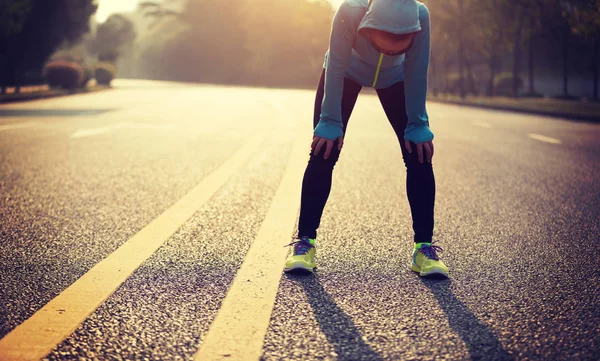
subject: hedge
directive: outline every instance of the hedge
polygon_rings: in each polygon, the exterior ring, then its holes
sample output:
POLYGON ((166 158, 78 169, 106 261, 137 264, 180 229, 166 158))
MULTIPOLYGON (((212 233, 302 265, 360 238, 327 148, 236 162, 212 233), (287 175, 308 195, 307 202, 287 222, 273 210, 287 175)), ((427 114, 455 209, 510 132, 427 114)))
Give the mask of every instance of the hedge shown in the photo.
POLYGON ((74 89, 81 86, 85 79, 85 73, 82 66, 74 62, 63 60, 52 60, 45 65, 42 73, 51 88, 57 88, 74 89))
POLYGON ((101 62, 96 65, 95 73, 95 77, 98 84, 105 85, 109 85, 114 78, 117 70, 115 65, 111 63, 107 62, 101 62))

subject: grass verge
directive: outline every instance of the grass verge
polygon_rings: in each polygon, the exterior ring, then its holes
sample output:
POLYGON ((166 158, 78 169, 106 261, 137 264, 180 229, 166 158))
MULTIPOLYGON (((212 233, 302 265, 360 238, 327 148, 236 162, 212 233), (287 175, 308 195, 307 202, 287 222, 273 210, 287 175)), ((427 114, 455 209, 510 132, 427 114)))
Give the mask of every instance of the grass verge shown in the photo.
POLYGON ((65 89, 49 89, 29 92, 15 93, 0 95, 0 104, 12 102, 17 102, 34 100, 69 95, 95 92, 110 89, 110 86, 93 85, 85 88, 69 90, 65 89))
POLYGON ((477 97, 469 96, 462 100, 458 96, 448 95, 442 95, 434 96, 432 95, 428 97, 429 101, 493 109, 519 112, 579 120, 596 122, 600 122, 600 102, 587 102, 571 100, 565 100, 550 98, 523 98, 493 97, 477 97))

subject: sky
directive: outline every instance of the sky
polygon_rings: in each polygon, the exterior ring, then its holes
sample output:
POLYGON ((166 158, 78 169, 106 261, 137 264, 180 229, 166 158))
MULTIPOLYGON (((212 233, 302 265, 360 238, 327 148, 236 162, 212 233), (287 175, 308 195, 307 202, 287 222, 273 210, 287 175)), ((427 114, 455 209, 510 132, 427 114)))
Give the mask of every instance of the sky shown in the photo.
POLYGON ((342 0, 329 0, 332 4, 335 9, 338 9, 336 8, 340 6, 339 5, 344 1, 342 0))
MULTIPOLYGON (((98 4, 99 6, 96 15, 96 20, 100 23, 104 22, 110 14, 115 13, 128 12, 133 10, 137 7, 138 0, 98 0, 98 4)), ((330 1, 336 9, 343 0, 330 0, 330 1)))
POLYGON ((134 10, 137 6, 138 0, 98 0, 98 8, 96 14, 96 20, 100 23, 104 22, 110 14, 114 13, 118 13, 127 12, 134 10))

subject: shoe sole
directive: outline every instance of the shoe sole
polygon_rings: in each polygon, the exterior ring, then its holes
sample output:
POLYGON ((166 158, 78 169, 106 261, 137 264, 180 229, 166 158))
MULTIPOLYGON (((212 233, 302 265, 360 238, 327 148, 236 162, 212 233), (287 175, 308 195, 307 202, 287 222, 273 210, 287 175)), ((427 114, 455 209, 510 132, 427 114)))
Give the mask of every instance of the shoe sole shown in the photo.
POLYGON ((414 265, 411 268, 412 271, 418 273, 421 277, 432 276, 441 276, 448 277, 448 272, 446 272, 438 268, 435 268, 430 271, 426 272, 422 272, 418 266, 414 265))
POLYGON ((314 270, 316 267, 311 268, 303 265, 301 264, 297 264, 292 267, 288 268, 284 268, 284 272, 301 271, 307 271, 313 273, 314 273, 314 270))

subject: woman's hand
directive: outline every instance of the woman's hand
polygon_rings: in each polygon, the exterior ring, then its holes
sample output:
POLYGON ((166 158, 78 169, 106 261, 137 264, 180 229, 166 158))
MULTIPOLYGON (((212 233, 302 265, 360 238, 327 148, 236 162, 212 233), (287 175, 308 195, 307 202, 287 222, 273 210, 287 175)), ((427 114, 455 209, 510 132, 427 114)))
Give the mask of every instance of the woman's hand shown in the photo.
MULTIPOLYGON (((432 141, 426 141, 428 142, 416 143, 418 158, 420 163, 423 163, 423 149, 425 149, 427 162, 430 163, 434 153, 434 146, 432 141)), ((409 140, 405 140, 405 146, 409 153, 412 153, 411 145, 409 140)))
MULTIPOLYGON (((325 150, 324 159, 328 159, 329 156, 334 145, 334 140, 323 138, 316 136, 314 136, 312 141, 311 148, 314 152, 314 155, 317 156, 324 144, 326 148, 325 150)), ((337 137, 338 143, 338 150, 342 151, 341 150, 343 143, 343 136, 338 138, 337 137)))

